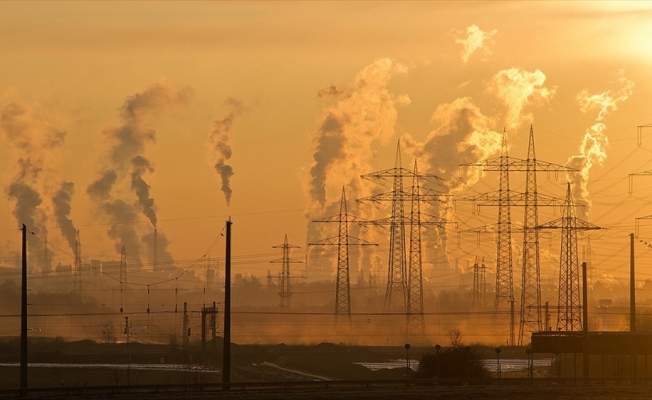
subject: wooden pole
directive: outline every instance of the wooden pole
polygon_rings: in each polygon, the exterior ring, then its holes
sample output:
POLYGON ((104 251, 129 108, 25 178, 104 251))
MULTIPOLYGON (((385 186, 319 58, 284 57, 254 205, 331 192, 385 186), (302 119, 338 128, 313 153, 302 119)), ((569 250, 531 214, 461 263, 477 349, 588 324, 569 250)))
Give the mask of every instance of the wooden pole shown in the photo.
MULTIPOLYGON (((230 383, 230 345, 231 341, 230 337, 231 319, 230 311, 231 307, 231 284, 230 280, 231 268, 231 227, 232 223, 230 219, 226 223, 226 239, 225 262, 225 289, 224 312, 224 327, 223 360, 223 372, 222 370, 223 383, 230 383)), ((224 389, 229 390, 228 385, 224 389)))
POLYGON ((28 384, 27 343, 27 235, 26 226, 24 223, 21 228, 22 232, 22 248, 21 297, 21 344, 20 367, 20 383, 21 395, 25 397, 28 384))

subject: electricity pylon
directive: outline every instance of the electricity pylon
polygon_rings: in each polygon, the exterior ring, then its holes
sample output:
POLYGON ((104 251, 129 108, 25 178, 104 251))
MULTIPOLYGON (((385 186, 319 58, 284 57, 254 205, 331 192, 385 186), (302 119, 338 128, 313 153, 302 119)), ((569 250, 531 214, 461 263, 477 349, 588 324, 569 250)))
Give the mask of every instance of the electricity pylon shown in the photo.
MULTIPOLYGON (((540 331, 542 327, 541 312, 539 237, 535 228, 538 224, 538 208, 544 206, 560 206, 564 203, 556 197, 540 195, 537 190, 536 172, 554 172, 556 177, 560 171, 573 171, 573 169, 565 166, 537 160, 535 154, 533 126, 530 126, 528 156, 526 160, 508 156, 506 132, 503 132, 501 157, 467 165, 481 166, 484 171, 495 171, 500 173, 500 187, 497 193, 488 193, 460 200, 481 202, 480 206, 498 206, 496 280, 496 297, 494 305, 494 324, 503 322, 503 317, 509 309, 511 322, 511 308, 513 304, 509 302, 514 300, 513 277, 512 242, 511 206, 524 206, 522 275, 518 345, 524 344, 525 331, 540 331), (526 171, 526 191, 521 193, 509 190, 509 171, 526 171)), ((510 323, 510 344, 516 344, 515 327, 510 323)))
POLYGON ((565 331, 582 331, 580 297, 580 281, 577 238, 577 231, 596 230, 603 228, 587 222, 576 217, 570 182, 568 182, 565 203, 562 213, 562 217, 536 227, 536 229, 561 229, 560 269, 558 295, 558 312, 557 329, 565 331))
MULTIPOLYGON (((400 146, 400 140, 397 145, 395 164, 394 168, 363 175, 363 179, 393 179, 393 186, 391 191, 356 200, 360 202, 392 202, 392 212, 390 217, 374 221, 374 225, 388 225, 390 230, 390 239, 388 269, 388 278, 384 306, 384 313, 406 313, 409 320, 411 314, 420 315, 423 322, 422 291, 421 242, 420 231, 422 225, 440 225, 444 222, 437 217, 421 215, 419 203, 440 201, 445 195, 435 190, 423 188, 420 183, 428 178, 433 178, 441 182, 441 178, 433 174, 422 174, 418 173, 416 162, 414 170, 409 170, 402 167, 400 146), (406 224, 410 226, 411 239, 410 244, 410 266, 407 262, 405 228, 406 224), (403 182, 404 178, 412 178, 413 182, 411 189, 407 192, 403 188, 403 182), (407 200, 411 202, 411 209, 410 218, 406 219, 404 212, 404 204, 407 200), (410 300, 410 292, 414 294, 410 300)), ((409 331, 409 322, 406 327, 409 331)))
POLYGON ((348 224, 353 222, 357 223, 366 222, 361 218, 351 215, 347 213, 345 190, 343 186, 340 209, 340 214, 315 220, 312 222, 331 223, 338 223, 338 236, 325 239, 309 244, 309 246, 318 245, 334 245, 338 246, 337 276, 336 281, 335 318, 336 326, 340 323, 342 317, 346 319, 351 325, 350 277, 349 268, 349 257, 348 246, 368 246, 372 245, 377 246, 377 244, 361 239, 349 236, 348 231, 348 224))
POLYGON ((473 282, 472 303, 472 307, 477 310, 483 310, 486 306, 486 268, 483 256, 481 264, 478 264, 478 258, 476 255, 475 261, 473 267, 473 282))
POLYGON ((281 312, 287 312, 291 311, 291 299, 292 291, 290 265, 292 263, 302 263, 302 261, 294 260, 290 258, 290 249, 295 248, 300 248, 299 246, 288 244, 287 234, 286 233, 283 245, 271 246, 274 248, 282 248, 282 258, 279 260, 273 260, 269 263, 281 263, 282 265, 280 277, 279 291, 278 293, 280 297, 280 308, 281 312))

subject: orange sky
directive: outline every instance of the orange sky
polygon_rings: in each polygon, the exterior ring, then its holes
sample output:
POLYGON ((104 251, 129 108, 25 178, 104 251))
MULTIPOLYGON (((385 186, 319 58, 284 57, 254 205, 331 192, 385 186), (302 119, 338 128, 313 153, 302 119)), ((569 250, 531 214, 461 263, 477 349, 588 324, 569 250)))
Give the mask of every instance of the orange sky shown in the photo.
MULTIPOLYGON (((588 183, 591 221, 609 229, 591 236, 597 274, 621 276, 627 271, 627 234, 633 230, 634 218, 652 213, 646 199, 652 189, 652 179, 637 177, 634 196, 628 196, 627 174, 649 169, 652 127, 637 148, 635 126, 652 123, 652 80, 649 73, 652 62, 652 5, 642 2, 432 2, 185 2, 47 3, 5 2, 0 4, 0 108, 3 116, 0 155, 0 249, 5 265, 19 246, 18 222, 12 214, 16 200, 5 195, 18 172, 18 159, 25 156, 25 142, 29 142, 29 156, 44 168, 31 184, 44 198, 35 219, 49 230, 49 240, 65 251, 67 247, 54 216, 50 199, 63 180, 75 183, 70 217, 81 231, 85 258, 116 259, 115 242, 107 237, 108 223, 85 191, 110 165, 110 148, 115 144, 106 134, 126 124, 120 112, 127 99, 156 85, 172 97, 143 111, 138 127, 155 133, 156 141, 145 140, 142 153, 156 170, 143 173, 155 203, 159 229, 170 241, 169 251, 181 266, 202 256, 231 214, 234 222, 234 254, 252 262, 239 265, 240 270, 265 275, 277 253, 270 246, 281 243, 286 232, 292 243, 306 247, 306 213, 318 216, 309 185, 317 132, 329 112, 340 113, 352 121, 349 161, 338 164, 326 174, 326 204, 337 202, 341 188, 361 173, 392 167, 396 140, 407 135, 420 143, 442 126, 441 109, 465 97, 486 117, 481 126, 488 131, 508 131, 512 156, 525 158, 529 123, 534 124, 539 159, 562 164, 578 152, 584 133, 596 123, 600 109, 588 105, 583 113, 579 94, 610 96, 617 106, 604 113, 607 159, 592 166, 588 183), (230 164, 233 168, 231 208, 227 208, 206 142, 216 120, 224 120, 232 110, 225 100, 238 98, 244 110, 233 117, 230 164), (527 86, 501 91, 491 80, 508 70, 544 79, 526 96, 527 86), (8 112, 18 105, 25 112, 18 127, 22 138, 12 140, 7 130, 8 112), (474 24, 487 38, 463 60, 464 44, 474 24), (43 145, 51 132, 66 132, 63 141, 51 147, 43 145), (344 93, 319 99, 317 93, 332 84, 344 93), (440 118, 432 118, 439 106, 440 118)), ((460 258, 460 267, 473 255, 494 256, 490 237, 477 249, 473 238, 466 238, 460 249, 449 243, 449 259, 460 258)), ((463 229, 492 221, 494 208, 472 217, 469 205, 460 205, 456 217, 463 229)), ((540 174, 540 191, 563 197, 563 179, 549 181, 540 174)), ((495 174, 489 174, 465 193, 498 189, 495 174)), ((111 195, 133 205, 137 199, 125 180, 111 195)), ((146 216, 138 213, 138 237, 152 230, 146 216)), ((56 251, 55 262, 71 262, 69 253, 56 251)), ((523 176, 513 175, 512 189, 523 188, 523 176)), ((652 239, 652 223, 642 229, 640 237, 652 239)), ((640 279, 651 278, 647 265, 642 259, 640 279)), ((541 222, 559 216, 542 210, 541 222)), ((404 166, 412 165, 412 157, 404 151, 404 166)), ((521 209, 513 210, 515 223, 521 219, 521 209)), ((553 240, 550 254, 558 253, 558 242, 553 240)), ((387 244, 382 231, 374 239, 387 244)), ((553 277, 550 264, 542 274, 553 277)), ((211 254, 222 255, 221 243, 211 254)), ((143 263, 150 262, 143 246, 143 263)))

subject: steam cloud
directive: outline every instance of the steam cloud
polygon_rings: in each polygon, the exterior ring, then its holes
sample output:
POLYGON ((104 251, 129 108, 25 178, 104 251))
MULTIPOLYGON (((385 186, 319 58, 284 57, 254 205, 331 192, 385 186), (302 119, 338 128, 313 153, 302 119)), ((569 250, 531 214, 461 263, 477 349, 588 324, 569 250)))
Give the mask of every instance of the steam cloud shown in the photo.
POLYGON ((524 71, 518 68, 509 68, 511 69, 502 70, 492 77, 487 88, 488 92, 493 94, 501 100, 507 107, 507 112, 505 118, 507 126, 511 129, 516 129, 526 120, 532 120, 532 114, 524 114, 523 109, 529 105, 539 105, 544 102, 549 100, 555 94, 556 88, 550 89, 543 87, 546 77, 544 73, 539 70, 532 72, 524 71))
MULTIPOLYGON (((493 36, 497 34, 498 30, 494 30, 487 32, 482 31, 478 26, 474 24, 467 27, 465 31, 466 37, 458 37, 455 41, 463 46, 462 59, 465 64, 469 61, 471 55, 477 51, 482 51, 486 54, 492 53, 489 47, 493 42, 493 36)), ((456 32, 460 36, 464 33, 461 32, 456 32)))
POLYGON ((137 156, 132 159, 133 169, 131 176, 131 188, 137 196, 139 205, 142 209, 143 214, 150 220, 151 224, 155 227, 157 226, 157 217, 154 208, 154 201, 149 194, 150 185, 141 177, 144 172, 152 172, 155 170, 150 165, 148 160, 141 156, 137 156))
MULTIPOLYGON (((388 58, 382 58, 376 60, 361 70, 346 89, 339 89, 334 85, 318 91, 317 97, 332 99, 336 103, 325 108, 313 137, 314 148, 313 163, 310 169, 307 187, 310 201, 310 209, 306 215, 309 220, 338 213, 342 186, 346 187, 349 212, 357 214, 353 200, 370 194, 371 186, 362 184, 360 180, 361 174, 373 171, 371 161, 375 153, 373 146, 377 144, 387 144, 394 134, 398 106, 407 105, 410 101, 407 95, 395 96, 386 87, 393 76, 407 73, 408 68, 404 65, 388 58)), ((309 243, 324 238, 323 230, 332 228, 309 222, 307 236, 309 243)), ((370 253, 361 253, 360 263, 364 262, 362 258, 367 257, 366 264, 371 265, 370 253)), ((312 247, 311 252, 322 250, 318 248, 312 247)), ((360 216, 372 218, 371 214, 360 216)), ((360 232, 363 237, 369 233, 360 232)))
POLYGON ((136 263, 140 263, 140 243, 134 224, 138 218, 138 210, 144 214, 155 228, 157 221, 154 199, 150 197, 150 186, 143 178, 144 174, 154 172, 154 168, 144 154, 147 143, 155 141, 156 131, 144 127, 150 118, 167 109, 173 109, 188 103, 190 94, 189 90, 174 91, 167 82, 160 82, 151 86, 141 93, 128 97, 120 110, 121 125, 103 132, 113 143, 108 155, 108 168, 100 172, 100 176, 87 187, 87 193, 94 204, 107 218, 110 225, 106 234, 114 240, 116 251, 120 252, 122 246, 125 246, 130 256, 136 263), (128 180, 130 189, 135 195, 135 200, 127 198, 120 186, 114 193, 114 188, 128 180))
POLYGON ((233 191, 229 182, 234 174, 232 166, 228 165, 227 162, 232 156, 232 151, 230 143, 232 141, 233 123, 235 118, 244 112, 244 108, 242 102, 234 98, 228 98, 225 103, 232 109, 224 119, 214 121, 213 128, 205 145, 209 150, 209 158, 217 173, 221 179, 221 189, 224 194, 227 205, 229 207, 233 191))
POLYGON ((71 210, 72 208, 70 203, 74 194, 74 182, 62 182, 60 189, 55 193, 52 199, 55 217, 60 228, 62 235, 69 245, 73 252, 76 250, 76 229, 70 216, 71 210))
POLYGON ((474 104, 471 98, 466 97, 457 99, 451 103, 438 105, 431 120, 440 126, 431 132, 423 143, 419 143, 408 134, 403 135, 403 140, 409 152, 422 161, 419 168, 441 176, 450 192, 458 193, 477 182, 481 176, 477 168, 465 168, 460 174, 459 165, 476 162, 489 157, 500 151, 502 134, 491 129, 493 123, 492 119, 482 114, 481 110, 474 104))
MULTIPOLYGON (((13 214, 19 225, 23 223, 33 232, 38 235, 47 236, 47 213, 43 206, 43 199, 47 193, 48 187, 46 183, 54 179, 56 168, 56 163, 53 156, 62 145, 65 137, 65 132, 55 128, 47 120, 47 112, 25 103, 13 102, 4 107, 0 113, 0 127, 17 166, 17 172, 4 191, 9 199, 15 202, 13 214)), ((37 250, 34 236, 29 235, 29 251, 34 254, 37 250)))
MULTIPOLYGON (((390 93, 386 87, 392 76, 407 73, 407 66, 387 58, 376 60, 357 74, 353 82, 336 104, 324 110, 319 127, 313 138, 315 149, 313 156, 314 162, 310 170, 309 192, 311 200, 319 206, 324 207, 327 201, 327 187, 333 188, 334 201, 338 201, 343 184, 353 189, 359 187, 359 174, 372 171, 370 161, 374 153, 371 146, 378 141, 386 145, 393 134, 397 116, 397 105, 408 105, 410 101, 406 95, 396 96, 390 93)), ((347 193, 352 199, 358 194, 350 191, 347 187, 347 193)))
POLYGON ((626 100, 632 93, 634 82, 620 76, 618 83, 623 86, 613 96, 609 90, 601 93, 591 95, 585 89, 576 96, 581 111, 585 113, 598 108, 596 123, 586 130, 579 149, 580 153, 569 158, 566 164, 568 167, 575 168, 579 172, 570 172, 567 177, 572 183, 573 197, 586 203, 588 212, 592 203, 588 198, 589 193, 587 187, 591 168, 596 164, 601 166, 607 157, 608 138, 605 134, 606 126, 604 119, 609 113, 617 110, 617 104, 626 100))

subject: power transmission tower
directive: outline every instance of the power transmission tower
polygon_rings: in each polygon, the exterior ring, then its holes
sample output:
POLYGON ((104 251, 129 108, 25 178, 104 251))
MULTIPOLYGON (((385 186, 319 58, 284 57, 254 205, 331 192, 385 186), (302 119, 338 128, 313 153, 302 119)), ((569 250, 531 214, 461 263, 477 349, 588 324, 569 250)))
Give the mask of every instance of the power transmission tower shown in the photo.
POLYGON ((582 331, 580 304, 580 281, 577 239, 577 231, 597 230, 602 228, 575 217, 575 206, 573 200, 570 183, 568 181, 565 204, 560 218, 536 227, 538 229, 561 229, 560 269, 558 295, 558 314, 557 329, 567 331, 582 331))
POLYGON ((283 245, 271 246, 274 248, 282 248, 282 259, 270 261, 272 263, 281 263, 282 265, 280 276, 279 294, 280 298, 280 306, 281 312, 289 312, 291 309, 291 299, 292 291, 290 267, 290 263, 302 263, 302 261, 294 260, 290 259, 290 248, 301 248, 298 246, 288 244, 287 234, 286 233, 283 245))
POLYGON ((80 234, 78 229, 76 234, 75 253, 75 289, 81 296, 82 290, 82 268, 81 251, 81 247, 80 234))
POLYGON ((351 322, 350 280, 348 246, 377 246, 377 244, 361 239, 349 236, 348 231, 348 224, 354 222, 358 223, 366 221, 360 218, 347 213, 345 190, 343 186, 339 214, 337 215, 315 220, 312 222, 329 223, 338 223, 338 236, 325 239, 309 244, 309 246, 318 245, 324 246, 337 245, 338 251, 336 288, 335 311, 335 322, 337 326, 341 322, 341 318, 345 318, 350 326, 351 322))
POLYGON ((410 226, 410 237, 409 260, 408 268, 409 270, 408 280, 407 303, 406 334, 410 334, 415 328, 419 328, 421 334, 425 334, 425 324, 423 312, 423 287, 422 254, 421 229, 422 225, 420 204, 421 202, 419 197, 421 194, 417 162, 415 158, 414 165, 414 172, 411 199, 410 226))
MULTIPOLYGON (((403 309, 393 309, 392 304, 396 302, 397 288, 405 288, 403 301, 405 305, 406 321, 406 334, 425 334, 425 323, 423 313, 423 278, 421 229, 426 226, 436 226, 441 229, 450 222, 421 212, 421 203, 432 203, 437 202, 448 196, 431 189, 424 188, 421 182, 430 177, 439 179, 435 175, 419 173, 417 160, 415 160, 413 171, 399 169, 401 177, 412 177, 412 185, 409 191, 381 193, 370 197, 359 199, 358 202, 379 202, 383 201, 400 202, 410 201, 410 213, 408 219, 403 215, 371 221, 374 225, 380 226, 387 225, 391 228, 400 227, 404 231, 406 225, 409 226, 410 232, 408 264, 404 275, 397 274, 398 270, 390 268, 388 275, 388 285, 385 304, 385 312, 403 312, 403 309), (404 277, 406 282, 401 281, 404 277)), ((400 160, 400 147, 397 155, 400 160)), ((390 244, 390 261, 392 256, 390 244)), ((399 230, 395 228, 392 232, 399 230)))
POLYGON ((537 161, 535 153, 534 134, 531 126, 529 136, 526 177, 526 184, 523 226, 522 273, 520 312, 520 319, 518 339, 518 345, 524 345, 525 332, 542 331, 541 304, 540 263, 539 232, 536 228, 538 224, 538 196, 536 174, 537 161))
POLYGON ((482 259, 482 263, 478 265, 478 257, 476 257, 473 267, 473 281, 472 304, 473 309, 484 309, 486 306, 486 267, 484 261, 484 256, 482 259))
POLYGON ((119 273, 120 277, 120 286, 121 302, 120 313, 122 314, 124 309, 124 305, 126 302, 127 280, 127 267, 126 250, 124 244, 122 247, 121 254, 120 269, 119 273))
MULTIPOLYGON (((528 156, 526 160, 508 156, 506 132, 503 132, 501 157, 467 165, 481 166, 484 171, 496 171, 500 173, 500 187, 497 193, 488 193, 461 200, 481 202, 480 206, 498 206, 497 240, 496 283, 496 297, 494 305, 495 318, 494 323, 501 323, 504 319, 499 316, 507 314, 508 306, 514 295, 513 288, 512 234, 514 230, 511 221, 510 206, 524 206, 523 241, 522 284, 518 338, 518 344, 523 345, 525 331, 538 331, 542 329, 541 312, 539 238, 535 228, 538 224, 538 208, 544 206, 560 206, 564 203, 558 198, 539 194, 537 190, 536 172, 554 172, 556 177, 560 171, 575 171, 569 167, 537 160, 535 154, 533 126, 530 126, 528 156), (526 172, 526 192, 509 191, 509 171, 526 172)), ((517 344, 515 335, 511 335, 515 330, 510 321, 510 345, 517 344)))
POLYGON ((409 170, 402 167, 400 145, 400 140, 397 145, 395 164, 394 168, 363 175, 362 179, 376 179, 381 180, 392 179, 393 186, 391 191, 356 200, 360 202, 391 202, 392 212, 390 217, 372 222, 376 225, 388 225, 390 230, 390 239, 388 269, 388 277, 384 309, 386 313, 422 314, 422 295, 422 290, 421 239, 420 230, 423 225, 440 225, 444 222, 437 217, 425 216, 420 212, 420 202, 440 202, 445 195, 436 191, 422 187, 420 183, 428 178, 433 178, 441 182, 441 178, 433 174, 422 174, 418 173, 416 161, 414 170, 409 170), (410 225, 410 264, 408 265, 406 255, 406 248, 405 225, 410 225), (403 182, 404 178, 413 178, 412 189, 406 192, 403 188, 403 182), (410 218, 406 219, 404 213, 404 204, 407 200, 411 202, 410 218), (411 281, 410 276, 415 277, 411 281), (413 293, 412 299, 409 293, 413 293))

